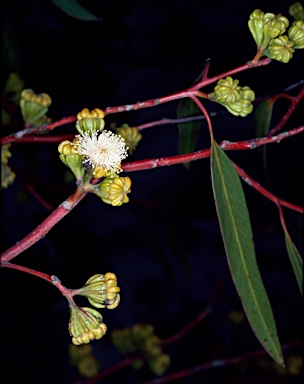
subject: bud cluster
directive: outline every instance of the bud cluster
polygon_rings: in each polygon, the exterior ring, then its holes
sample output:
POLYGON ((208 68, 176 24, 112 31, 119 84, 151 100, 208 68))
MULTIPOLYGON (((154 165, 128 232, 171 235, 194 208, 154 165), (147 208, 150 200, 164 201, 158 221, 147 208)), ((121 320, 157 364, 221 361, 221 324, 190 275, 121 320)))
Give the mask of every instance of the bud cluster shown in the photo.
POLYGON ((239 80, 234 80, 229 76, 224 79, 220 79, 215 87, 213 92, 208 95, 208 98, 211 100, 221 104, 227 108, 229 112, 236 116, 240 116, 244 117, 251 113, 253 109, 252 101, 253 101, 255 97, 255 93, 247 86, 243 87, 239 86, 239 80))
POLYGON ((107 328, 105 324, 102 322, 103 318, 99 312, 91 308, 85 307, 78 307, 74 304, 70 304, 70 311, 69 332, 72 337, 72 341, 74 345, 88 344, 91 340, 98 339, 102 338, 106 332, 107 328))
POLYGON ((124 203, 129 203, 129 197, 127 196, 131 191, 131 179, 128 177, 119 177, 115 175, 111 177, 107 177, 99 184, 94 188, 93 192, 100 197, 102 201, 113 206, 120 206, 124 203))
POLYGON ((95 376, 99 371, 99 364, 97 358, 93 354, 92 345, 85 344, 78 346, 71 344, 69 348, 69 352, 70 360, 71 364, 77 367, 79 373, 87 378, 95 376))
POLYGON ((149 324, 136 324, 130 328, 125 328, 120 330, 116 330, 111 333, 111 336, 114 344, 119 351, 124 354, 132 354, 137 357, 135 359, 134 357, 133 368, 138 369, 143 366, 146 361, 155 375, 162 375, 167 369, 170 363, 170 357, 162 352, 161 339, 154 334, 154 327, 149 324))
POLYGON ((120 294, 119 296, 120 289, 117 285, 117 276, 113 273, 109 272, 104 275, 102 274, 97 274, 91 277, 86 283, 83 288, 77 290, 77 295, 79 295, 87 297, 90 304, 98 308, 104 308, 113 309, 117 307, 120 301, 120 294))
POLYGON ((6 143, 8 144, 4 144, 1 148, 1 189, 6 188, 14 182, 16 176, 14 172, 12 172, 12 171, 8 164, 8 160, 12 155, 9 149, 11 145, 11 143, 6 143))
POLYGON ((34 93, 32 89, 24 89, 21 93, 20 102, 20 106, 23 119, 25 123, 31 125, 31 126, 40 125, 50 122, 50 119, 46 115, 49 106, 51 105, 52 101, 49 95, 45 93, 42 93, 38 95, 34 93))
POLYGON ((292 24, 288 31, 287 35, 283 35, 289 25, 288 19, 280 14, 276 15, 272 13, 265 13, 258 9, 255 10, 250 16, 248 23, 249 28, 255 40, 259 51, 264 55, 272 59, 286 63, 292 58, 295 51, 295 49, 304 49, 304 30, 303 21, 297 8, 290 8, 291 12, 297 15, 297 19, 292 24))
POLYGON ((131 155, 136 148, 138 144, 139 141, 141 140, 142 136, 135 127, 129 127, 128 124, 124 124, 120 127, 116 129, 116 133, 121 136, 122 136, 125 141, 128 148, 128 151, 130 155, 131 155))

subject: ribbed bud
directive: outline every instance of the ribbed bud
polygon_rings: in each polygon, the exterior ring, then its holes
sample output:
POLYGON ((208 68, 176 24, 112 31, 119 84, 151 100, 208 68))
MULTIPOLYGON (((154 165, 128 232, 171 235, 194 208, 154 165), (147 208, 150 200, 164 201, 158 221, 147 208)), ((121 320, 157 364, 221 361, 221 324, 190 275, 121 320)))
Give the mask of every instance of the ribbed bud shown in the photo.
POLYGON ((248 26, 252 35, 253 35, 255 42, 259 48, 262 44, 264 32, 263 33, 264 19, 264 12, 258 9, 255 9, 251 14, 248 22, 248 26))
POLYGON ((167 370, 170 364, 170 359, 169 355, 165 354, 161 354, 161 355, 154 357, 149 358, 149 365, 151 369, 154 373, 155 375, 160 376, 164 374, 167 370))
POLYGON ((88 344, 91 340, 98 339, 102 338, 106 332, 107 328, 105 324, 102 321, 102 317, 100 313, 94 309, 85 307, 81 308, 70 304, 70 311, 69 332, 72 337, 72 341, 74 345, 88 344))
POLYGON ((97 108, 91 111, 87 108, 84 108, 82 111, 77 114, 77 117, 76 128, 81 135, 85 132, 93 133, 91 132, 95 131, 101 131, 104 129, 105 123, 103 119, 105 115, 103 111, 97 108))
POLYGON ((129 199, 127 195, 131 192, 131 179, 128 177, 122 177, 115 176, 111 177, 107 177, 99 184, 96 187, 93 191, 93 193, 97 194, 104 202, 113 206, 120 206, 124 203, 128 203, 129 199))
POLYGON ((120 289, 117 285, 117 279, 115 274, 109 272, 104 275, 102 274, 97 274, 91 277, 86 283, 84 287, 78 290, 76 294, 87 297, 91 305, 92 305, 98 308, 104 308, 113 309, 117 307, 120 301, 120 294, 119 296, 120 289))
POLYGON ((85 168, 83 164, 83 156, 77 153, 76 147, 75 147, 74 143, 78 141, 75 138, 73 142, 66 140, 62 142, 58 145, 59 156, 63 163, 68 167, 69 167, 75 176, 77 180, 82 179, 85 173, 85 168))
POLYGON ((292 58, 294 51, 293 47, 295 44, 294 42, 288 39, 288 36, 284 35, 283 36, 279 36, 278 38, 271 40, 268 47, 263 53, 266 56, 272 59, 286 63, 292 58))
POLYGON ((264 16, 264 33, 262 45, 263 48, 267 48, 271 39, 273 39, 283 34, 288 26, 289 26, 289 22, 287 18, 279 14, 280 15, 275 15, 271 13, 266 13, 264 16))
POLYGON ((240 100, 240 96, 239 92, 241 89, 241 87, 237 85, 239 84, 239 80, 235 79, 234 81, 229 75, 226 79, 220 79, 215 87, 213 93, 209 94, 209 98, 217 102, 228 104, 232 103, 236 101, 240 100))
POLYGON ((238 116, 245 117, 252 112, 253 108, 253 106, 249 100, 241 100, 234 103, 228 105, 224 105, 230 113, 236 116, 238 116))
POLYGON ((20 107, 24 122, 31 125, 40 125, 45 123, 49 121, 49 120, 45 114, 47 113, 48 109, 52 102, 50 96, 44 93, 37 95, 30 89, 25 89, 21 92, 20 107))
POLYGON ((297 2, 295 3, 289 7, 289 12, 292 17, 296 20, 304 20, 304 11, 303 7, 300 2, 297 2))
POLYGON ((294 21, 292 25, 289 29, 288 32, 288 36, 289 40, 294 42, 295 43, 293 47, 291 48, 296 49, 303 49, 304 47, 304 21, 302 20, 297 20, 299 21, 294 21))
POLYGON ((128 125, 124 125, 121 127, 116 129, 116 133, 121 136, 122 136, 125 141, 127 148, 128 146, 128 151, 130 155, 132 154, 142 137, 142 136, 135 127, 129 127, 128 125))

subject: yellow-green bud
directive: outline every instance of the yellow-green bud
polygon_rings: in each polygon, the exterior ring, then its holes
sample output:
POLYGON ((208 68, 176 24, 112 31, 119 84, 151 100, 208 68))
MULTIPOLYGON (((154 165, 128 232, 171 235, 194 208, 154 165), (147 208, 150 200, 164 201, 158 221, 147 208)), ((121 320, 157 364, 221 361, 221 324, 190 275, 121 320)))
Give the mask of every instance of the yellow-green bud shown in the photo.
POLYGON ((11 147, 11 143, 6 143, 8 144, 4 144, 1 148, 1 163, 3 164, 7 164, 8 162, 8 157, 9 159, 12 155, 9 149, 11 147))
POLYGON ((14 181, 16 176, 14 172, 12 172, 11 167, 10 169, 9 165, 1 163, 1 189, 7 189, 9 185, 11 185, 14 181))
POLYGON ((278 38, 271 40, 268 47, 263 53, 266 56, 272 59, 286 63, 292 58, 294 51, 293 46, 295 45, 294 41, 288 40, 288 36, 284 35, 283 36, 279 36, 278 38))
POLYGON ((88 378, 95 376, 99 371, 99 365, 98 361, 94 356, 90 355, 86 356, 84 356, 80 361, 77 366, 79 373, 84 376, 88 378))
POLYGON ((118 350, 122 353, 130 353, 135 352, 137 348, 134 343, 131 337, 131 332, 129 328, 125 328, 123 329, 119 329, 112 331, 111 336, 113 343, 118 350))
POLYGON ((296 49, 303 49, 304 47, 304 21, 302 20, 297 20, 299 21, 294 21, 291 27, 289 28, 288 33, 288 38, 295 43, 293 47, 291 48, 296 49))
POLYGON ((78 364, 83 357, 91 355, 93 350, 91 345, 87 344, 82 345, 78 346, 74 344, 70 344, 69 346, 69 350, 70 362, 74 365, 78 365, 78 364))
POLYGON ((73 142, 66 140, 62 142, 58 145, 59 156, 63 163, 68 167, 69 167, 75 176, 77 180, 82 179, 85 173, 85 168, 82 161, 83 160, 83 156, 77 153, 77 148, 76 150, 75 144, 77 141, 77 139, 74 139, 73 142))
POLYGON ((170 357, 166 354, 162 354, 154 358, 149 359, 149 364, 151 369, 156 375, 160 376, 164 374, 168 368, 170 364, 170 357))
POLYGON ((289 12, 292 17, 296 20, 304 20, 304 11, 303 7, 300 2, 297 2, 295 3, 289 7, 289 12))
POLYGON ((247 115, 251 113, 253 109, 253 105, 251 104, 250 100, 242 100, 238 101, 234 102, 236 103, 227 104, 229 105, 223 104, 227 109, 229 112, 236 116, 246 117, 247 115))
POLYGON ((148 336, 145 340, 143 347, 143 349, 148 356, 158 356, 162 354, 161 341, 162 340, 155 335, 148 336))
POLYGON ((121 136, 122 136, 125 141, 126 145, 128 148, 129 154, 131 155, 135 149, 139 141, 141 140, 142 136, 135 127, 130 127, 126 124, 121 127, 116 129, 116 133, 121 136))
POLYGON ((105 335, 107 329, 106 325, 102 321, 102 317, 100 313, 94 309, 85 307, 81 308, 74 305, 70 305, 70 311, 69 332, 72 337, 72 341, 74 345, 88 344, 91 340, 95 339, 99 339, 105 335))
POLYGON ((24 89, 21 93, 20 106, 22 115, 25 123, 33 125, 37 125, 45 123, 49 119, 44 115, 47 113, 48 109, 52 102, 51 98, 48 94, 44 93, 37 95, 30 89, 24 89))
POLYGON ((248 22, 248 26, 252 35, 253 35, 255 42, 259 48, 262 44, 264 32, 263 30, 264 24, 264 12, 258 9, 255 9, 251 14, 248 22))
POLYGON ((91 305, 92 305, 98 308, 105 308, 112 309, 117 307, 120 301, 120 294, 119 296, 120 289, 117 285, 117 279, 115 274, 109 272, 104 275, 102 274, 97 274, 91 277, 86 283, 84 287, 78 290, 76 294, 87 297, 91 305))
POLYGON ((122 177, 115 176, 111 177, 107 177, 99 184, 96 187, 93 191, 93 193, 97 194, 104 202, 113 206, 120 206, 124 203, 128 203, 129 199, 127 195, 131 192, 131 179, 128 177, 122 177))
POLYGON ((81 135, 85 132, 93 133, 91 132, 95 131, 101 131, 104 129, 105 123, 103 119, 105 115, 103 111, 97 108, 91 111, 87 108, 84 108, 82 111, 77 114, 77 117, 76 128, 81 135))
POLYGON ((287 18, 279 14, 280 15, 275 15, 271 13, 266 13, 264 16, 264 35, 263 37, 262 48, 267 48, 271 39, 273 39, 283 34, 288 26, 289 22, 287 18))
POLYGON ((221 103, 229 104, 234 102, 240 100, 240 96, 239 92, 241 89, 241 87, 237 85, 239 84, 239 80, 235 79, 234 81, 229 75, 226 79, 220 79, 214 89, 214 90, 215 91, 208 95, 210 99, 221 103))

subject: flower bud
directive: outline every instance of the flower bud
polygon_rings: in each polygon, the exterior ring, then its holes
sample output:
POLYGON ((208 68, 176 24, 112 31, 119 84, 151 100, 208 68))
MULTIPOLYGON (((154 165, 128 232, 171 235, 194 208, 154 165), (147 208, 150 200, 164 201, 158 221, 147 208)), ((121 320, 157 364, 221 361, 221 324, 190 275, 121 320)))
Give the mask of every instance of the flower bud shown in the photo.
POLYGON ((126 124, 121 127, 116 129, 116 133, 121 136, 123 137, 128 148, 129 154, 131 155, 135 149, 139 141, 141 140, 142 136, 135 127, 130 127, 126 124))
POLYGON ((209 98, 217 102, 228 104, 232 103, 236 101, 240 100, 240 96, 239 92, 241 88, 242 87, 238 86, 239 80, 234 80, 229 76, 225 78, 227 79, 220 79, 215 87, 213 93, 209 94, 209 98))
POLYGON ((296 20, 304 20, 304 11, 303 7, 300 2, 297 2, 295 3, 289 7, 289 12, 292 17, 296 20))
POLYGON ((72 341, 74 345, 88 344, 91 340, 96 339, 100 339, 105 334, 107 329, 106 325, 102 321, 102 317, 100 313, 94 309, 85 307, 81 308, 74 305, 70 305, 70 311, 69 332, 72 337, 72 341))
POLYGON ((248 23, 248 26, 252 35, 253 35, 255 42, 259 48, 262 44, 264 32, 263 30, 264 22, 264 14, 261 10, 257 9, 251 13, 248 23))
POLYGON ((122 177, 115 176, 111 177, 107 177, 99 184, 96 187, 93 191, 93 193, 97 194, 104 202, 113 206, 120 206, 124 203, 128 203, 129 199, 127 195, 132 191, 130 190, 131 184, 131 179, 128 177, 122 177))
POLYGON ((227 109, 229 112, 236 116, 246 117, 246 116, 252 112, 253 108, 253 106, 249 100, 241 100, 227 105, 223 104, 227 109))
POLYGON ((119 296, 120 289, 117 285, 117 279, 115 273, 106 273, 105 275, 101 274, 97 274, 91 277, 86 283, 84 287, 78 290, 76 294, 87 297, 91 305, 92 305, 98 308, 105 308, 112 309, 117 307, 120 301, 120 294, 119 296))
POLYGON ((95 131, 101 131, 104 129, 105 123, 103 119, 105 115, 103 111, 97 108, 91 111, 87 108, 84 108, 82 111, 77 114, 77 118, 78 120, 76 123, 76 128, 81 135, 85 132, 93 133, 91 132, 95 131))
POLYGON ((294 41, 288 40, 288 36, 284 35, 283 36, 279 36, 278 38, 271 40, 268 47, 263 53, 266 56, 272 59, 286 63, 292 58, 294 51, 293 46, 295 45, 294 41))
POLYGON ((95 376, 99 371, 99 365, 98 361, 95 357, 91 355, 86 355, 88 356, 84 356, 79 362, 77 366, 79 373, 84 376, 88 378, 95 376))
POLYGON ((167 370, 170 364, 170 356, 166 354, 161 354, 155 357, 151 357, 149 360, 149 365, 154 374, 160 376, 164 374, 167 370))
POLYGON ((295 43, 293 47, 291 48, 296 49, 303 49, 304 47, 304 21, 302 20, 297 20, 299 21, 294 21, 292 25, 289 29, 288 32, 288 36, 289 40, 294 42, 295 43))
POLYGON ((283 34, 288 26, 289 22, 287 18, 279 14, 280 15, 275 15, 271 13, 266 13, 264 16, 264 28, 263 26, 264 33, 262 45, 262 48, 267 48, 271 39, 273 39, 283 34))
POLYGON ((25 89, 21 92, 20 107, 24 122, 31 125, 40 125, 49 121, 46 115, 49 106, 51 105, 52 101, 49 95, 45 93, 39 94, 41 95, 37 95, 30 89, 25 89))
POLYGON ((85 169, 83 165, 83 156, 77 153, 76 147, 75 147, 74 143, 78 141, 75 138, 73 142, 66 140, 62 142, 58 145, 58 150, 60 154, 59 156, 63 163, 68 167, 69 167, 75 176, 77 180, 82 179, 85 173, 85 169))

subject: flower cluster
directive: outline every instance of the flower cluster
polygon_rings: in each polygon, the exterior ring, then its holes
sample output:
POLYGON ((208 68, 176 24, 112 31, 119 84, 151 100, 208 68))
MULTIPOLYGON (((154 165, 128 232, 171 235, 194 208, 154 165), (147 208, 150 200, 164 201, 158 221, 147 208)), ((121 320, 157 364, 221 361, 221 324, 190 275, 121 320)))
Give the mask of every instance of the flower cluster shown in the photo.
POLYGON ((114 344, 121 353, 134 355, 133 364, 133 368, 138 369, 142 367, 146 361, 153 372, 157 375, 163 375, 168 368, 170 363, 170 357, 162 352, 162 341, 154 333, 154 327, 149 324, 136 324, 131 327, 113 331, 111 335, 114 344))
POLYGON ((287 35, 283 35, 289 25, 289 22, 287 18, 281 15, 276 15, 272 13, 265 13, 258 9, 256 9, 250 16, 248 23, 249 28, 255 40, 259 51, 264 55, 272 59, 286 63, 292 58, 295 51, 295 49, 300 49, 304 48, 304 33, 303 20, 300 19, 293 22, 292 26, 289 29, 287 35))
POLYGON ((92 168, 92 173, 94 177, 98 178, 113 175, 121 172, 121 161, 127 157, 127 148, 124 139, 120 136, 105 130, 100 133, 93 131, 90 133, 86 131, 80 135, 75 136, 77 139, 74 144, 77 153, 83 156, 83 163, 92 168))
POLYGON ((220 79, 215 87, 213 92, 208 95, 208 98, 211 100, 221 104, 227 108, 229 112, 236 116, 240 116, 244 117, 251 113, 253 109, 252 101, 254 100, 255 96, 254 92, 247 86, 243 87, 239 86, 239 80, 234 80, 229 76, 224 79, 220 79))

